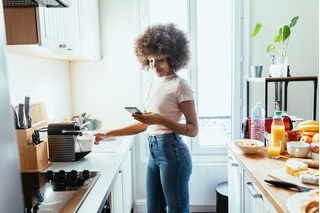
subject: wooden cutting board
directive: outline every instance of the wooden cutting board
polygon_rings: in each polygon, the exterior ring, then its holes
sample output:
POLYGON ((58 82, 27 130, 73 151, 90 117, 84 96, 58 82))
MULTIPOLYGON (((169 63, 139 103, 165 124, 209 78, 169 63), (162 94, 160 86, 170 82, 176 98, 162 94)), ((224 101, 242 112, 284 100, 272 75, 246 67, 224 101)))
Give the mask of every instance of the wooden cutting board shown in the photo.
MULTIPOLYGON (((268 175, 273 178, 279 180, 288 182, 296 184, 302 186, 310 187, 318 189, 319 187, 315 185, 310 184, 306 184, 302 183, 300 179, 286 173, 285 168, 278 168, 280 169, 273 170, 268 172, 268 175)), ((316 170, 318 171, 318 169, 313 169, 316 170)))

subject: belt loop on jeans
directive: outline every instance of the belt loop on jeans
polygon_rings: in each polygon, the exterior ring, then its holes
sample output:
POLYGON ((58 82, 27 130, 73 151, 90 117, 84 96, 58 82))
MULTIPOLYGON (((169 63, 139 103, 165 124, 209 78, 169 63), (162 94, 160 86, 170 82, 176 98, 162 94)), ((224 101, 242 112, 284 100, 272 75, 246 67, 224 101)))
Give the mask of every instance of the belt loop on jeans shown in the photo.
POLYGON ((153 138, 154 140, 154 142, 157 143, 157 137, 156 136, 148 135, 148 141, 152 140, 153 138))
POLYGON ((173 135, 176 140, 178 140, 178 136, 177 133, 173 132, 173 135))

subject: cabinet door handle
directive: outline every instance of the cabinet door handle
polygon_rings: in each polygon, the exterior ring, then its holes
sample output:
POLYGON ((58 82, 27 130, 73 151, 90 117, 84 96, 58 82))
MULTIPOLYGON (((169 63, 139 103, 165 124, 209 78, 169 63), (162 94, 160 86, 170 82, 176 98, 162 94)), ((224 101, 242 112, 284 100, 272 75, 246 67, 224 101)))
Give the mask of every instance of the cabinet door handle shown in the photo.
POLYGON ((238 164, 236 163, 231 163, 231 166, 234 167, 238 167, 238 164))
POLYGON ((255 192, 253 185, 253 183, 251 182, 245 182, 245 184, 249 191, 253 197, 254 198, 262 198, 262 195, 255 192))
POLYGON ((228 157, 230 164, 232 167, 238 167, 238 164, 237 163, 233 163, 233 158, 232 157, 228 157))
POLYGON ((67 45, 65 44, 60 44, 59 47, 62 48, 67 48, 67 45))

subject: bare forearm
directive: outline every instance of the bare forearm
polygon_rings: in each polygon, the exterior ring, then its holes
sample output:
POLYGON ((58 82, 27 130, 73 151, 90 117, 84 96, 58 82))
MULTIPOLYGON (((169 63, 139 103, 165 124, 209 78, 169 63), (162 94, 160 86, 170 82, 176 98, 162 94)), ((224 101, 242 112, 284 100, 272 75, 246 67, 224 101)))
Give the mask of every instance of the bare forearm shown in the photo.
POLYGON ((106 135, 111 136, 124 136, 137 134, 142 132, 146 130, 148 126, 149 125, 144 124, 140 122, 138 122, 123 128, 108 131, 106 134, 106 135))
POLYGON ((178 123, 171 120, 167 118, 162 118, 161 125, 165 126, 166 127, 174 132, 179 134, 188 136, 193 137, 195 137, 198 133, 198 131, 197 124, 188 123, 186 124, 178 123))

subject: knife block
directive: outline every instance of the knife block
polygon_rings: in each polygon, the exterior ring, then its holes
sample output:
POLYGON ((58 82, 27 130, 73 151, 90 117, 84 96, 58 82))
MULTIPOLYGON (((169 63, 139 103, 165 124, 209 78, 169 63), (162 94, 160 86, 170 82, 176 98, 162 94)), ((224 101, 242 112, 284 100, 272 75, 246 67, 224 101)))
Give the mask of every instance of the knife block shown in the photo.
POLYGON ((29 145, 29 144, 32 139, 32 134, 36 128, 32 126, 32 128, 17 130, 16 131, 17 140, 18 144, 20 161, 20 172, 40 172, 51 164, 52 163, 48 161, 48 158, 47 141, 41 141, 39 145, 33 146, 29 145))

